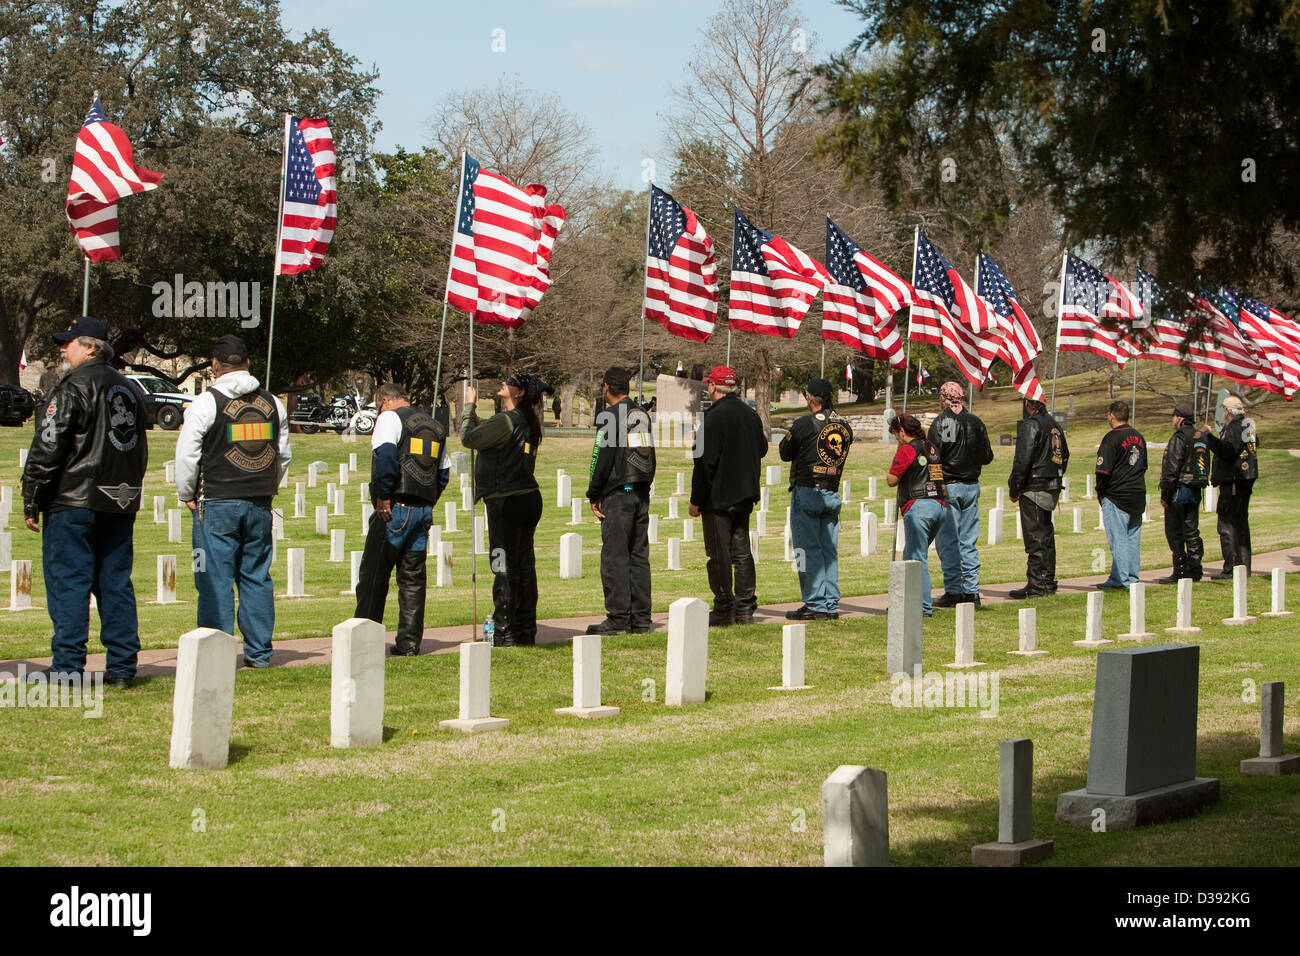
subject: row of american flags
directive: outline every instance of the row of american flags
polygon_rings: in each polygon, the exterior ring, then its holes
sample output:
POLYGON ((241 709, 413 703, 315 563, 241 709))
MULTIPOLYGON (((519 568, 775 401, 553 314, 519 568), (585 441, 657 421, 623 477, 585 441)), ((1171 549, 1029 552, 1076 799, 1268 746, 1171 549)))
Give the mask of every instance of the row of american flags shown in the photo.
MULTIPOLYGON (((737 208, 734 213, 728 328, 791 339, 819 293, 823 298, 822 335, 899 369, 908 367, 898 317, 908 309, 907 340, 937 345, 978 388, 991 379, 996 361, 1011 368, 1013 385, 1029 398, 1044 398, 1035 365, 1044 345, 1003 272, 988 254, 979 254, 972 287, 918 228, 915 235, 911 283, 865 251, 827 216, 824 264, 784 239, 757 227, 737 208)), ((1300 324, 1260 301, 1228 288, 1185 293, 1163 287, 1150 273, 1137 269, 1135 292, 1078 257, 1068 254, 1063 258, 1057 351, 1088 351, 1123 367, 1130 359, 1155 359, 1292 397, 1300 385, 1300 324)), ((464 155, 445 302, 470 314, 476 323, 518 327, 536 309, 550 284, 549 259, 566 217, 563 207, 545 202, 546 188, 534 184, 522 188, 464 155)), ((676 336, 707 342, 717 322, 719 287, 714 245, 694 213, 654 184, 649 195, 643 315, 676 336)), ((163 175, 134 165, 131 144, 121 129, 107 120, 97 94, 76 143, 66 207, 69 223, 87 259, 98 263, 121 258, 116 201, 158 187, 163 175)), ((275 265, 277 275, 319 269, 337 226, 336 156, 327 119, 286 118, 283 198, 275 265)))

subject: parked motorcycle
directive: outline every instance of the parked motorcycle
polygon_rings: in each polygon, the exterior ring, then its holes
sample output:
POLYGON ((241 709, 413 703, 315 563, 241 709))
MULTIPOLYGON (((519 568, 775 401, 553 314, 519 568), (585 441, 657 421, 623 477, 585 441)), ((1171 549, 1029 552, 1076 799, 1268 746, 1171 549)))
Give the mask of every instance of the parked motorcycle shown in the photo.
POLYGON ((362 435, 369 435, 373 432, 379 412, 378 408, 373 401, 361 408, 354 414, 349 422, 347 430, 362 435))
MULTIPOLYGON (((362 410, 360 392, 353 386, 348 395, 336 395, 329 404, 325 404, 316 393, 305 393, 301 396, 290 420, 291 425, 299 425, 304 434, 314 434, 323 429, 327 429, 342 433, 362 410)), ((369 426, 373 431, 373 418, 369 426)))

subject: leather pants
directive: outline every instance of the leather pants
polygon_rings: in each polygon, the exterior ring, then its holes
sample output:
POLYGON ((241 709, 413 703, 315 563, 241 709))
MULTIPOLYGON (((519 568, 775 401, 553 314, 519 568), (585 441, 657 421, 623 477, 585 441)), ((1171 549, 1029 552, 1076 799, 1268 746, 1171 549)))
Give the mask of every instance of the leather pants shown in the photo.
POLYGON ((534 548, 535 531, 542 514, 542 502, 540 490, 484 500, 487 512, 490 560, 493 576, 494 625, 498 639, 508 637, 520 644, 534 645, 537 631, 536 614, 538 595, 534 548))
POLYGON ((1021 516, 1023 541, 1027 557, 1027 588, 1031 594, 1045 595, 1057 592, 1055 535, 1050 512, 1039 507, 1025 496, 1021 496, 1018 501, 1021 516))
POLYGON ((752 616, 756 608, 756 574, 749 538, 750 512, 715 511, 701 513, 703 537, 707 556, 706 568, 709 584, 714 595, 714 611, 723 614, 732 613, 739 618, 752 616))
POLYGON ((427 575, 425 550, 400 550, 386 541, 385 524, 375 514, 372 518, 358 575, 356 617, 366 618, 382 624, 390 577, 395 567, 398 590, 399 620, 395 643, 398 652, 408 653, 419 649, 424 627, 427 575))
POLYGON ((1200 580, 1203 575, 1203 542, 1199 530, 1200 492, 1196 491, 1196 500, 1183 504, 1170 503, 1165 506, 1164 523, 1166 539, 1171 550, 1174 577, 1180 579, 1184 577, 1200 580))
POLYGON ((1249 522, 1249 502, 1253 488, 1254 480, 1226 482, 1219 487, 1219 496, 1216 508, 1218 530, 1224 560, 1223 571, 1229 572, 1237 565, 1244 565, 1249 575, 1251 567, 1251 540, 1249 522))

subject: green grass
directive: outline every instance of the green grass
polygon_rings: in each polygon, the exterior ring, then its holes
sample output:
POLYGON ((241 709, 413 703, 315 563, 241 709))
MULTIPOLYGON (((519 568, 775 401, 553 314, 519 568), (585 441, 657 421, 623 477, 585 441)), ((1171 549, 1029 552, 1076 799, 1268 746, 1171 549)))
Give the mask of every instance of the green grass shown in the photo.
MULTIPOLYGON (((821 858, 820 782, 839 764, 863 763, 889 773, 892 856, 902 865, 966 865, 971 844, 996 838, 998 741, 1023 735, 1035 738, 1035 835, 1057 840, 1052 865, 1295 864, 1300 861, 1300 778, 1243 778, 1236 763, 1258 751, 1258 702, 1243 699, 1244 682, 1297 681, 1300 649, 1293 618, 1234 629, 1218 623, 1232 608, 1227 583, 1197 585, 1194 622, 1202 626, 1198 774, 1222 779, 1222 800, 1193 818, 1146 830, 1098 834, 1054 821, 1055 796, 1084 785, 1096 654, 1070 646, 1083 630, 1083 596, 1063 595, 1037 602, 1040 640, 1050 657, 1015 659, 1017 605, 990 607, 977 616, 976 656, 999 672, 999 714, 991 720, 970 709, 895 709, 884 670, 885 617, 809 625, 806 692, 769 692, 780 679, 780 627, 762 624, 711 633, 708 701, 680 710, 663 705, 664 633, 604 640, 604 700, 623 709, 617 718, 589 723, 554 715, 553 708, 570 704, 571 658, 567 645, 493 652, 493 713, 512 719, 507 732, 467 738, 437 730, 438 721, 456 714, 457 659, 449 654, 388 662, 384 744, 362 751, 329 748, 329 671, 318 665, 237 675, 230 767, 218 772, 176 772, 167 767, 173 680, 150 678, 128 692, 108 692, 102 720, 59 709, 0 710, 0 864, 817 864, 821 858)), ((580 581, 559 581, 556 546, 569 512, 555 507, 555 467, 564 467, 581 486, 591 440, 555 438, 543 444, 540 476, 547 508, 538 538, 542 617, 601 613, 596 525, 583 524, 587 575, 580 581)), ((351 613, 346 566, 325 563, 329 547, 309 519, 290 520, 275 573, 282 588, 285 546, 308 547, 308 601, 279 601, 276 639, 322 635, 351 613)), ((1300 463, 1271 441, 1264 452, 1251 515, 1257 552, 1300 541, 1300 463)), ((189 550, 169 544, 147 508, 138 521, 136 578, 144 646, 170 646, 194 623, 193 582, 181 571, 179 607, 152 607, 154 555, 189 550)), ((857 513, 870 473, 882 477, 893 447, 861 442, 850 455, 853 498, 842 526, 841 584, 846 595, 884 591, 888 555, 857 558, 857 513)), ((684 572, 665 572, 665 545, 652 548, 657 610, 681 596, 707 596, 699 536, 683 546, 684 572)), ((780 559, 780 520, 787 492, 773 488, 774 532, 762 544, 758 595, 764 604, 798 599, 796 578, 780 559)), ((0 657, 48 655, 49 621, 42 610, 0 616, 0 657)), ((1095 560, 1108 561, 1093 502, 1084 502, 1086 535, 1060 534, 1058 575, 1092 574, 1095 560)), ((336 468, 353 449, 365 464, 368 445, 323 436, 294 436, 295 480, 318 458, 336 468)), ((453 589, 428 591, 430 625, 471 622, 462 546, 453 589)), ((981 549, 985 582, 1023 581, 1024 555, 1008 520, 1004 546, 981 549)), ((952 616, 939 611, 926 625, 927 668, 936 671, 951 658, 952 616)), ((16 482, 18 448, 30 442, 31 426, 0 432, 0 484, 16 482)), ((684 451, 662 451, 655 510, 664 516, 675 471, 690 471, 684 451)), ((1157 632, 1174 622, 1173 588, 1148 590, 1148 627, 1157 632)), ((36 603, 43 603, 38 539, 14 515, 14 557, 36 559, 36 603)), ((171 457, 175 434, 153 432, 149 495, 162 493, 162 462, 171 457)), ((1076 498, 1095 445, 1083 427, 1071 430, 1076 498)), ((1158 519, 1143 534, 1143 566, 1169 564, 1158 519)), ((1108 637, 1128 629, 1126 601, 1108 594, 1104 628, 1108 637)), ((985 511, 1009 464, 1010 448, 1001 448, 985 479, 985 511)), ((346 520, 350 549, 361 546, 355 483, 346 520)), ((1267 608, 1268 580, 1250 581, 1251 611, 1267 608)), ((1208 557, 1218 557, 1212 516, 1203 517, 1208 557)), ((1300 719, 1287 720, 1290 752, 1300 747, 1300 719)), ((484 573, 479 614, 485 614, 489 590, 484 573)), ((323 501, 323 487, 309 494, 309 508, 323 501)), ((457 542, 469 542, 464 514, 457 542)))

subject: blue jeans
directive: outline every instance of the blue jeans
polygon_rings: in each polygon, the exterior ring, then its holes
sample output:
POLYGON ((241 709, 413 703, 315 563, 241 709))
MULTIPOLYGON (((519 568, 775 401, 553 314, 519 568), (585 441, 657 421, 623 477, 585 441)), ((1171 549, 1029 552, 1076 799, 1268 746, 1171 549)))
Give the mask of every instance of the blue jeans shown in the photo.
POLYGON ((978 482, 968 483, 951 482, 946 484, 947 496, 946 514, 935 540, 942 566, 945 593, 973 595, 979 593, 979 568, 978 545, 981 521, 979 508, 980 486, 978 482))
POLYGON ((918 499, 912 502, 903 518, 906 542, 903 559, 920 561, 923 565, 922 611, 927 616, 932 613, 931 576, 928 561, 928 550, 946 519, 947 508, 937 499, 918 499))
POLYGON ((837 612, 840 596, 838 581, 838 524, 841 508, 841 498, 838 492, 796 485, 791 492, 791 547, 802 551, 802 562, 797 564, 803 602, 814 611, 828 613, 837 612))
POLYGON ((238 625, 244 644, 244 661, 254 666, 269 666, 272 653, 272 635, 275 621, 274 590, 270 574, 272 559, 272 516, 270 506, 243 499, 203 500, 193 513, 192 538, 195 583, 198 594, 197 626, 214 628, 233 635, 236 616, 234 588, 238 587, 238 625))
POLYGON ((80 673, 84 670, 88 637, 90 595, 95 595, 101 620, 100 639, 106 650, 106 675, 134 678, 140 646, 136 602, 132 583, 134 514, 99 513, 85 508, 46 513, 42 537, 42 561, 45 575, 48 609, 54 627, 51 670, 60 673, 80 673))
POLYGON ((1129 585, 1139 579, 1140 561, 1140 539, 1143 522, 1141 513, 1132 515, 1120 508, 1109 498, 1103 498, 1101 502, 1105 530, 1112 556, 1112 564, 1109 576, 1103 584, 1107 587, 1127 589, 1129 585))

